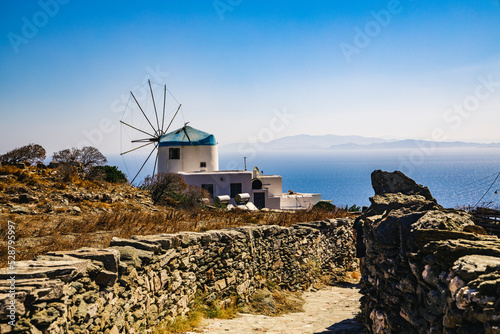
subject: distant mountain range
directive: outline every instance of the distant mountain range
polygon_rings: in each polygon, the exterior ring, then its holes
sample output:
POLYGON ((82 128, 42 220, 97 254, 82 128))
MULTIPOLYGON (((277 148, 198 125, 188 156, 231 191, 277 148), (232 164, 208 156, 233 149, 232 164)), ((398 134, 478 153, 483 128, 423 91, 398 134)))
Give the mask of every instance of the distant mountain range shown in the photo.
MULTIPOLYGON (((456 142, 440 142, 408 139, 404 140, 388 140, 380 138, 357 136, 319 135, 304 135, 289 136, 281 138, 265 143, 258 143, 264 146, 266 150, 270 151, 323 150, 372 150, 395 149, 409 149, 430 147, 435 148, 500 148, 500 143, 485 144, 455 141, 456 142)), ((248 147, 252 145, 251 143, 234 143, 221 146, 221 150, 228 152, 237 151, 241 148, 248 147)))

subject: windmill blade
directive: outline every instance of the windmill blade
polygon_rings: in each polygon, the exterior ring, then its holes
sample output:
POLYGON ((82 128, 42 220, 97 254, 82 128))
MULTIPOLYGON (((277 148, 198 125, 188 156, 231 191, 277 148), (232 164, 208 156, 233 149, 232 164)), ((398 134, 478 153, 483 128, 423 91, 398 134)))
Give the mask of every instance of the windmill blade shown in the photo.
MULTIPOLYGON (((160 128, 158 117, 155 101, 153 92, 150 80, 148 78, 148 82, 150 90, 153 103, 155 114, 158 128, 157 132, 158 130, 159 132, 160 128)), ((155 133, 156 135, 156 132, 155 133)))
POLYGON ((132 178, 131 184, 133 184, 133 183, 142 170, 149 159, 156 148, 157 148, 158 144, 156 144, 152 151, 150 153, 147 158, 144 162, 139 170, 133 179, 132 178))
POLYGON ((154 165, 153 169, 153 173, 152 176, 153 174, 153 179, 154 179, 156 168, 156 164, 157 166, 159 152, 157 150, 157 152, 154 165))
POLYGON ((134 140, 130 141, 133 143, 140 142, 154 142, 159 141, 159 138, 157 137, 155 138, 147 138, 134 140))
POLYGON ((148 145, 153 144, 153 142, 149 142, 149 143, 143 145, 127 151, 120 154, 120 155, 124 155, 131 152, 139 149, 148 145))
POLYGON ((132 92, 130 92, 136 103, 144 116, 153 130, 154 133, 156 133, 156 130, 146 115, 139 103, 132 92))
POLYGON ((155 136, 149 133, 135 127, 127 123, 122 121, 121 119, 120 122, 121 123, 130 127, 147 135, 153 138, 155 137, 155 136))
POLYGON ((178 113, 182 105, 183 104, 180 104, 177 110, 169 124, 167 128, 163 134, 167 133, 169 128, 170 128, 171 125, 178 113))
POLYGON ((167 93, 166 85, 164 85, 164 99, 163 108, 162 121, 161 134, 164 134, 163 130, 164 128, 165 109, 166 105, 166 91, 167 93))

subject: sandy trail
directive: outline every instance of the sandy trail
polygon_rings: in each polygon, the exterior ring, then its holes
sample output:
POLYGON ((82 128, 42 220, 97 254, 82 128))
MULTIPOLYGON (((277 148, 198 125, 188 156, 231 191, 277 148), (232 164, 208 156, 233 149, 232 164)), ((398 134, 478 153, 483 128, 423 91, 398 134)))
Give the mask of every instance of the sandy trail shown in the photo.
POLYGON ((288 314, 277 317, 271 317, 259 315, 240 314, 237 318, 229 320, 209 319, 204 321, 202 327, 192 334, 210 333, 215 334, 223 333, 228 334, 264 333, 275 334, 305 334, 309 333, 322 334, 336 333, 341 334, 362 334, 363 330, 360 324, 353 319, 359 311, 359 285, 352 285, 344 287, 328 287, 315 292, 307 292, 303 294, 306 302, 304 306, 305 312, 288 314))

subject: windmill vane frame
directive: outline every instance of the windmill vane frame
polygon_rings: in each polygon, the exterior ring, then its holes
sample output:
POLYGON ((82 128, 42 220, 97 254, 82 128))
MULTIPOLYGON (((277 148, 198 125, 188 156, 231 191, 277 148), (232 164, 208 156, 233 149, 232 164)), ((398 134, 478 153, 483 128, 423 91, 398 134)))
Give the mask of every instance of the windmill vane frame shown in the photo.
MULTIPOLYGON (((122 156, 153 144, 153 148, 130 183, 132 184, 140 174, 144 167, 151 157, 154 151, 158 149, 159 143, 163 135, 167 133, 180 110, 181 110, 182 104, 179 105, 175 113, 167 127, 165 129, 165 111, 167 96, 167 89, 165 84, 163 88, 163 105, 161 119, 161 123, 158 112, 150 79, 148 79, 148 84, 154 109, 154 117, 153 122, 149 119, 144 110, 131 90, 130 92, 131 96, 135 102, 149 126, 146 130, 132 125, 120 119, 120 123, 148 137, 132 140, 131 141, 132 144, 143 144, 121 153, 119 154, 122 156), (156 126, 153 124, 156 119, 156 126)), ((156 166, 158 162, 158 150, 157 152, 153 169, 153 177, 155 176, 156 166)), ((189 122, 187 122, 182 129, 187 135, 186 126, 189 122)))

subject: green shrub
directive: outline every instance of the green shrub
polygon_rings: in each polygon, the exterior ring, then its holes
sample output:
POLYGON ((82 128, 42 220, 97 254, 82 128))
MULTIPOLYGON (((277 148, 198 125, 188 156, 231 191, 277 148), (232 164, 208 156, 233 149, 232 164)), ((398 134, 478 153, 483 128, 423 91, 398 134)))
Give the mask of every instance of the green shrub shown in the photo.
POLYGON ((317 209, 329 211, 334 211, 337 209, 336 206, 328 202, 324 201, 320 201, 314 205, 313 209, 317 209))
POLYGON ((351 212, 360 212, 362 211, 361 207, 355 204, 352 205, 352 206, 348 208, 348 206, 346 206, 346 211, 351 212))
POLYGON ((127 182, 126 175, 115 166, 104 165, 106 166, 96 166, 92 167, 88 173, 87 178, 94 180, 100 180, 113 183, 123 183, 127 182))

